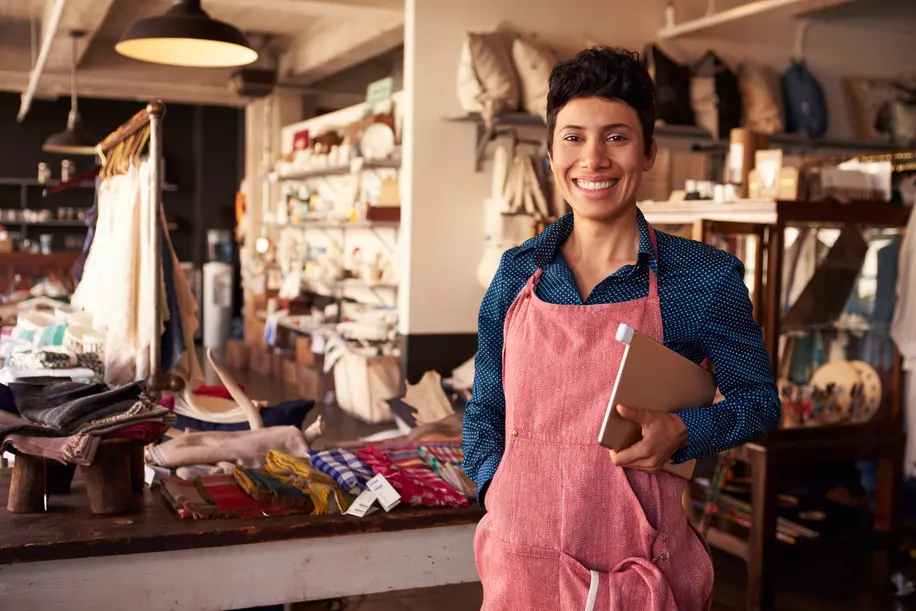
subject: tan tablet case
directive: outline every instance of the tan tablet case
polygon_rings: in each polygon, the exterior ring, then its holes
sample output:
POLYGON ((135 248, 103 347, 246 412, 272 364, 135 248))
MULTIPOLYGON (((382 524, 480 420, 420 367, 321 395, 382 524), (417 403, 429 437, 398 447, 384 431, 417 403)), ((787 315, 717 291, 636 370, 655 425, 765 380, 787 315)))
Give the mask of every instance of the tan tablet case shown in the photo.
MULTIPOLYGON (((710 371, 625 324, 620 324, 616 339, 626 344, 625 350, 599 436, 599 444, 619 452, 641 440, 641 429, 639 425, 622 418, 614 407, 618 404, 638 409, 672 412, 713 404, 717 388, 714 374, 710 371)), ((668 464, 663 470, 688 479, 692 476, 695 460, 680 464, 668 464)))

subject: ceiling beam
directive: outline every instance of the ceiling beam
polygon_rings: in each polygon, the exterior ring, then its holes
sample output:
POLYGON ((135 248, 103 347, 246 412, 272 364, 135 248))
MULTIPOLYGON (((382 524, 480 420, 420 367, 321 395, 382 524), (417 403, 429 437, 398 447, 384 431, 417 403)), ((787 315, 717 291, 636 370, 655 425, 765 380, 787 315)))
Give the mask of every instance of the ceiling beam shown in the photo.
POLYGON ((302 35, 293 40, 290 51, 281 58, 280 73, 300 84, 310 84, 359 64, 402 45, 404 41, 404 16, 402 12, 385 19, 350 19, 341 21, 326 19, 316 23, 302 35))
MULTIPOLYGON (((404 0, 258 0, 257 7, 259 11, 276 11, 292 16, 319 18, 325 17, 340 18, 357 17, 370 18, 387 17, 404 13, 404 0)), ((252 5, 251 0, 207 0, 204 6, 250 9, 252 5)))
MULTIPOLYGON (((226 86, 217 86, 193 84, 182 81, 160 81, 138 78, 125 78, 118 76, 106 76, 104 72, 97 74, 84 72, 78 76, 80 98, 127 99, 142 101, 161 98, 164 102, 228 106, 243 106, 246 101, 234 93, 226 86)), ((45 73, 35 94, 35 99, 54 99, 69 96, 70 78, 69 73, 45 73)), ((0 91, 21 92, 26 88, 29 80, 29 72, 0 70, 0 91)))
POLYGON ((58 30, 47 60, 47 70, 51 72, 69 72, 71 63, 71 44, 69 36, 70 31, 79 30, 85 32, 85 36, 77 45, 76 61, 78 67, 83 56, 97 33, 101 27, 115 0, 68 0, 67 4, 63 13, 58 30))

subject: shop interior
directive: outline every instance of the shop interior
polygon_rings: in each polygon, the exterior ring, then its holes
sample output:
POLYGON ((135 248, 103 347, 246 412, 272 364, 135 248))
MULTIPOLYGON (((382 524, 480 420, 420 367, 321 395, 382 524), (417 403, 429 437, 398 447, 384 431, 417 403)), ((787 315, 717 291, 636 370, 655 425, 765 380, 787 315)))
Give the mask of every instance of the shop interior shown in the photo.
POLYGON ((472 610, 482 603, 472 541, 481 516, 474 484, 462 470, 462 415, 473 394, 478 309, 502 256, 570 211, 554 186, 546 149, 546 79, 554 63, 596 43, 638 50, 658 87, 657 162, 642 182, 638 207, 657 230, 712 244, 739 257, 782 400, 782 422, 767 438, 699 461, 682 502, 688 517, 709 543, 716 574, 713 610, 916 610, 916 435, 906 425, 916 420, 916 114, 916 4, 909 0, 669 0, 623 1, 469 0, 451 5, 413 0, 24 0, 0 6, 0 506, 0 609, 171 609, 472 610))

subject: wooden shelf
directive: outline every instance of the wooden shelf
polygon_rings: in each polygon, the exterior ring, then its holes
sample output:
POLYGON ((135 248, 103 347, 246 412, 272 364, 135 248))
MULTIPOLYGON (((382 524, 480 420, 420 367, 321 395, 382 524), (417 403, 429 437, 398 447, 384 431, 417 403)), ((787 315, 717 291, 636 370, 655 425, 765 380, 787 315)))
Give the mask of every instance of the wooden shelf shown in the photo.
POLYGON ((396 221, 366 221, 340 222, 317 220, 314 221, 307 220, 297 223, 291 223, 287 224, 273 223, 267 225, 279 228, 316 229, 317 230, 330 230, 334 229, 341 230, 355 229, 400 228, 400 222, 396 221))
MULTIPOLYGON (((54 187, 61 184, 60 179, 51 179, 43 183, 36 179, 18 178, 0 178, 0 186, 37 187, 54 187)), ((95 189, 96 186, 94 181, 83 181, 75 188, 90 189, 95 189)), ((177 185, 167 183, 163 185, 163 191, 173 192, 178 190, 177 185)))
POLYGON ((642 202, 638 204, 646 219, 652 224, 689 224, 700 220, 775 225, 779 222, 789 225, 815 224, 824 227, 840 224, 861 224, 878 227, 905 227, 911 208, 884 202, 852 202, 846 203, 830 200, 815 202, 795 201, 747 200, 724 204, 703 200, 677 202, 642 202))
POLYGON ((384 160, 363 161, 361 166, 352 164, 338 165, 310 169, 283 175, 277 175, 277 180, 281 182, 300 181, 324 177, 354 174, 363 170, 392 169, 400 169, 401 165, 401 159, 384 160))
MULTIPOLYGON (((775 147, 803 154, 815 151, 827 154, 853 154, 886 153, 904 150, 912 150, 916 147, 898 145, 890 142, 863 140, 820 138, 814 139, 798 134, 778 133, 770 136, 771 144, 775 147)), ((502 133, 510 132, 514 128, 529 128, 546 127, 542 119, 538 116, 520 112, 508 112, 495 117, 491 126, 487 128, 481 115, 476 113, 447 118, 450 122, 468 122, 477 124, 477 137, 476 168, 480 171, 487 144, 502 133)), ((686 146, 696 150, 725 153, 729 146, 728 138, 713 138, 709 132, 698 126, 656 125, 654 134, 661 146, 686 146)))

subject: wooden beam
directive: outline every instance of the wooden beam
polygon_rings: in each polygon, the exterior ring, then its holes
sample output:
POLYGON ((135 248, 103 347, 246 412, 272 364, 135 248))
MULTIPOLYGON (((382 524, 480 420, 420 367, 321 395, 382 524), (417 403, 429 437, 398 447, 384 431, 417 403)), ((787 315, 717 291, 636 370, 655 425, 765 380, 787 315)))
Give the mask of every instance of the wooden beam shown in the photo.
MULTIPOLYGON (((281 12, 292 17, 297 17, 370 18, 385 17, 404 13, 404 2, 400 0, 259 0, 257 4, 257 11, 270 11, 281 12)), ((207 0, 206 6, 247 9, 251 9, 252 5, 251 0, 207 0)))
POLYGON ((347 69, 398 47, 404 43, 404 16, 401 12, 384 19, 359 19, 339 20, 323 19, 316 23, 303 35, 294 40, 291 50, 281 58, 281 75, 295 78, 296 83, 306 85, 347 69))
POLYGON ((71 49, 70 32, 76 30, 84 31, 85 35, 77 44, 76 62, 78 66, 96 34, 98 33, 115 0, 68 0, 48 57, 46 69, 50 72, 69 72, 71 64, 71 49))

